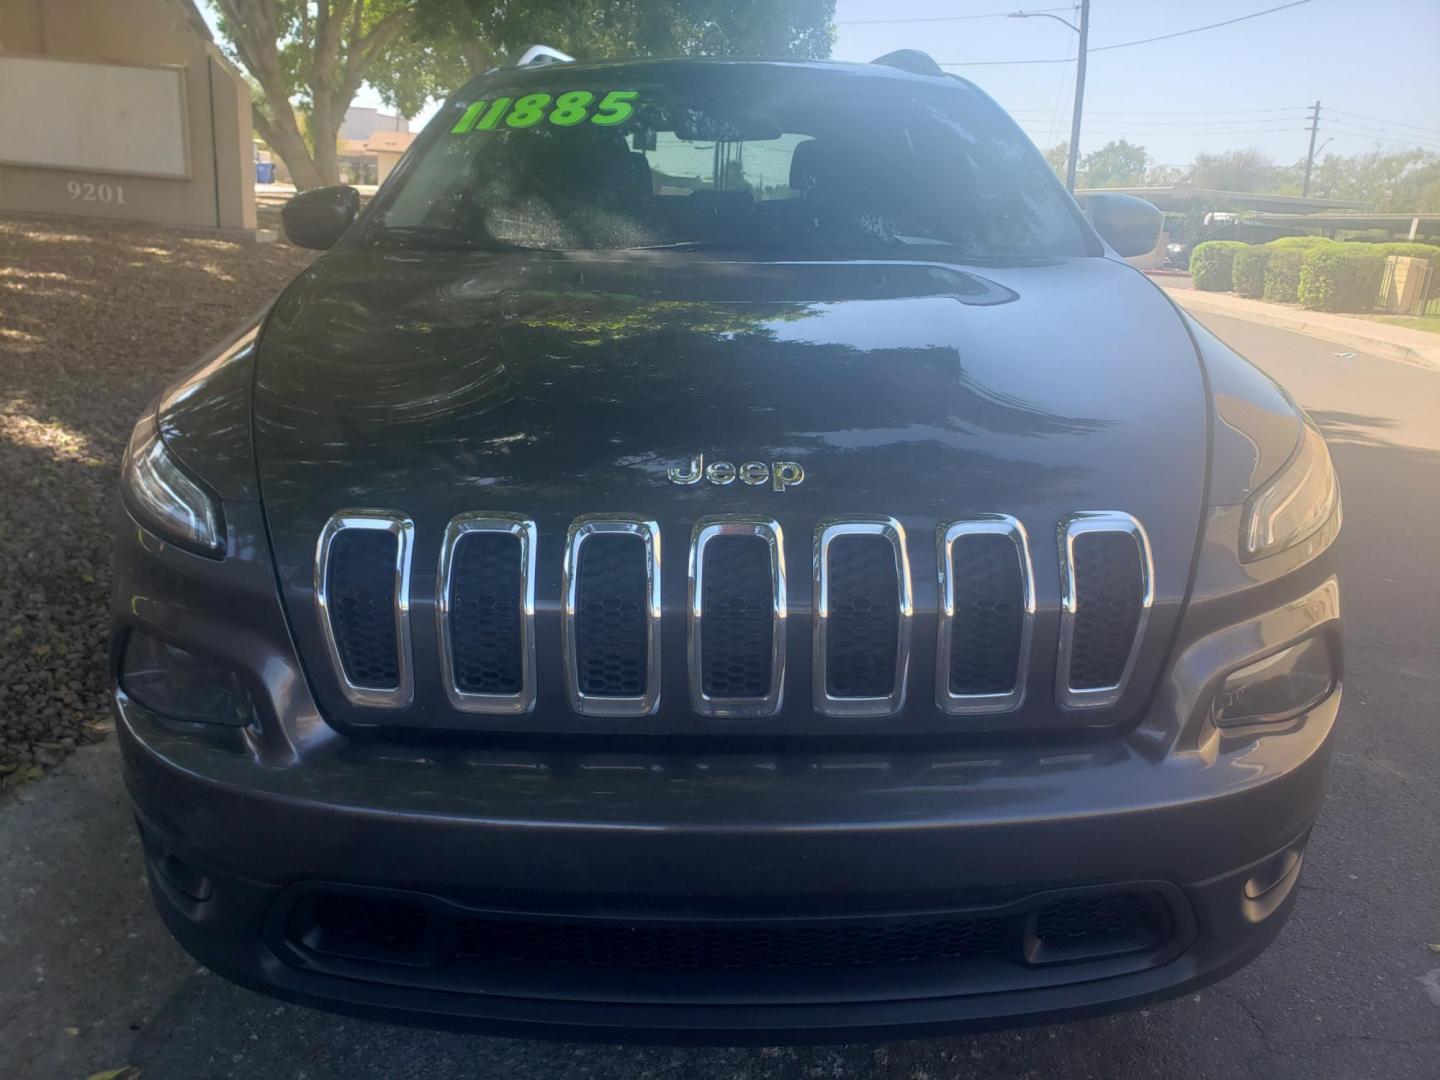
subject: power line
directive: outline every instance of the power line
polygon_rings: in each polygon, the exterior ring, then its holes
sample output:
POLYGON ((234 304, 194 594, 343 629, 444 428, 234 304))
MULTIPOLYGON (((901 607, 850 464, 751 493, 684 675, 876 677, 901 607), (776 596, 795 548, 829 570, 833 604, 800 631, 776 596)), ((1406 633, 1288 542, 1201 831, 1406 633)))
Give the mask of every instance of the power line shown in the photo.
POLYGON ((1090 51, 1104 51, 1161 41, 1234 24, 1305 4, 1312 0, 1291 0, 1291 2, 1257 12, 1194 28, 1132 41, 1097 47, 1090 51))
POLYGON ((1330 111, 1338 114, 1363 120, 1374 121, 1384 124, 1388 123, 1400 127, 1414 128, 1433 135, 1440 136, 1440 129, 1431 128, 1391 119, 1372 116, 1350 112, 1345 110, 1331 109, 1330 111))
MULTIPOLYGON (((1243 114, 1268 113, 1297 113, 1308 108, 1308 106, 1294 106, 1259 109, 1178 111, 1104 110, 1087 110, 1087 115, 1124 117, 1137 116, 1227 116, 1243 114)), ((1027 109, 1007 110, 1012 113, 1045 113, 1045 110, 1027 109)))
MULTIPOLYGON (((1166 40, 1214 29, 1261 17, 1273 13, 1309 3, 1312 0, 1290 0, 1290 2, 1260 11, 1210 24, 1156 36, 1090 48, 1089 52, 1107 51, 1166 40)), ((989 66, 1017 64, 1070 63, 1071 59, 1029 59, 1021 60, 950 62, 939 62, 940 67, 949 67, 989 66)))
MULTIPOLYGON (((876 25, 971 21, 981 19, 1009 17, 1016 12, 1013 10, 952 16, 917 17, 882 19, 838 20, 835 25, 876 25)), ((1043 14, 1073 10, 1074 5, 1028 10, 1026 14, 1043 14)))

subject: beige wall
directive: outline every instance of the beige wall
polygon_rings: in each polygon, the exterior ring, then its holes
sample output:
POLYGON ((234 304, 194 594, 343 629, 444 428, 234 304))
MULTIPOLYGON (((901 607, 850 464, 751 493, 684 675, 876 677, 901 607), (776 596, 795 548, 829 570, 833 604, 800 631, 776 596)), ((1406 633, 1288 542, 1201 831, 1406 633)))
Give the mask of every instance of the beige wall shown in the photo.
POLYGON ((0 0, 0 56, 7 54, 147 67, 180 67, 184 94, 184 137, 189 168, 189 179, 158 178, 72 169, 41 168, 0 163, 0 210, 68 213, 196 227, 254 230, 255 217, 249 89, 213 46, 193 32, 179 5, 171 0, 0 0))

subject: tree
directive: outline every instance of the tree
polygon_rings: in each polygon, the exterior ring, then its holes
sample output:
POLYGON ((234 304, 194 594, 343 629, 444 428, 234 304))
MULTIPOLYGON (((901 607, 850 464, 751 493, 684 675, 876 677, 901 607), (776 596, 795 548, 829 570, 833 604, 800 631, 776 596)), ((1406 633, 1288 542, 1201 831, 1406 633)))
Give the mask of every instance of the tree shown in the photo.
MULTIPOLYGON (((219 16, 219 27, 229 54, 251 77, 254 124, 261 137, 283 158, 299 188, 338 182, 338 133, 346 110, 373 67, 396 46, 413 15, 417 0, 224 0, 209 0, 219 16)), ((185 0, 192 24, 209 36, 194 0, 185 0)))
POLYGON ((1272 160, 1255 147, 1215 154, 1200 153, 1196 156, 1189 170, 1188 183, 1196 187, 1242 192, 1255 192, 1270 189, 1275 166, 1272 160))
MULTIPOLYGON (((345 113, 362 83, 370 83, 386 103, 411 116, 429 99, 459 86, 467 72, 485 71, 508 52, 541 40, 577 55, 734 54, 825 56, 830 50, 835 0, 208 0, 219 15, 218 24, 227 54, 251 76, 255 129, 284 160, 299 188, 338 183, 338 135, 345 113)), ((194 0, 180 0, 198 32, 211 37, 194 0)))
POLYGON ((1063 180, 1065 178, 1069 152, 1069 144, 1068 139, 1046 150, 1044 154, 1045 159, 1057 176, 1063 180))
POLYGON ((1137 186, 1143 179, 1148 161, 1148 155, 1144 148, 1130 143, 1124 139, 1117 139, 1082 157, 1079 168, 1083 176, 1084 188, 1137 186))

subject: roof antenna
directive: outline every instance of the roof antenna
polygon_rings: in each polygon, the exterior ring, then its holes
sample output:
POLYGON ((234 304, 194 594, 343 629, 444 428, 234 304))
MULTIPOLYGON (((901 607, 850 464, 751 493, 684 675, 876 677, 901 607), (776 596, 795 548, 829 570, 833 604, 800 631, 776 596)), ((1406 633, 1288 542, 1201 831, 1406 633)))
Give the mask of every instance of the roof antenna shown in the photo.
POLYGON ((872 61, 872 64, 888 66, 915 74, 929 76, 942 76, 946 74, 927 52, 914 49, 901 49, 886 54, 872 61))
POLYGON ((533 66, 539 67, 556 63, 575 62, 574 57, 546 45, 537 43, 527 48, 521 56, 511 66, 519 68, 533 66))

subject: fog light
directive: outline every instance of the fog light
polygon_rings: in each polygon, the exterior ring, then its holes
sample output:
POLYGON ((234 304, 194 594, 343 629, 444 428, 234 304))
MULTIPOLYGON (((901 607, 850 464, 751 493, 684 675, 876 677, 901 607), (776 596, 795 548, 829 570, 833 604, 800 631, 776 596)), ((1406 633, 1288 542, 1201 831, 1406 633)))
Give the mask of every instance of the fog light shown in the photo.
POLYGON ((1314 636, 1231 673, 1226 679, 1215 702, 1214 717, 1218 726, 1233 726, 1287 720, 1323 701, 1335 687, 1335 676, 1330 647, 1323 636, 1314 636))
POLYGON ((172 719, 243 727, 251 722, 253 711, 250 697, 235 672, 136 630, 127 641, 120 676, 121 685, 127 694, 143 706, 172 719))

